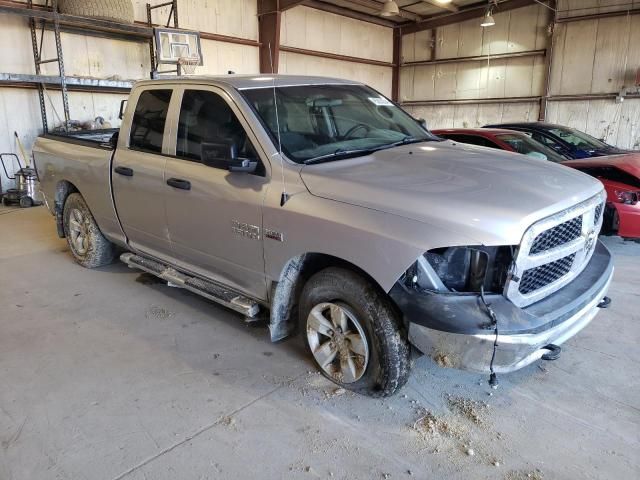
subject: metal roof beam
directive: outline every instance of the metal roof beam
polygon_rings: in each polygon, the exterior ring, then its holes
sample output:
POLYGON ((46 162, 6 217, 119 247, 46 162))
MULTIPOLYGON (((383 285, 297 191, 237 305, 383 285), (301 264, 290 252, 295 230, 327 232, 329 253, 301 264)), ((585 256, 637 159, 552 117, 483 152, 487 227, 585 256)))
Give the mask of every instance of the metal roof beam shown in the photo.
MULTIPOLYGON (((451 24, 459 23, 465 21, 483 17, 487 6, 486 1, 469 8, 459 10, 458 12, 432 17, 411 25, 401 26, 401 34, 405 35, 435 28, 451 24)), ((537 3, 536 0, 505 0, 498 3, 494 10, 494 14, 504 12, 537 3)))
POLYGON ((332 4, 323 2, 316 0, 306 0, 303 5, 327 12, 379 25, 392 28, 398 26, 398 24, 392 21, 373 15, 367 14, 332 4))
MULTIPOLYGON (((356 5, 373 9, 380 11, 383 5, 384 4, 374 0, 343 0, 346 2, 356 5)), ((424 18, 419 15, 401 8, 398 16, 407 20, 414 22, 420 21, 424 18)))
POLYGON ((459 8, 455 5, 451 3, 442 3, 437 0, 421 0, 424 2, 436 7, 453 12, 458 12, 459 8))

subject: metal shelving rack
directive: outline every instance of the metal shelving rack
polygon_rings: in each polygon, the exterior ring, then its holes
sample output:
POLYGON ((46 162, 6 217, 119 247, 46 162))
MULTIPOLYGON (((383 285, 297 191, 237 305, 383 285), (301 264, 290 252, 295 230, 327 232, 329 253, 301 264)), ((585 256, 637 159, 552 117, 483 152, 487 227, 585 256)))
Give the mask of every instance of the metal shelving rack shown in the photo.
POLYGON ((70 118, 68 95, 69 90, 116 92, 127 92, 131 87, 131 82, 72 77, 68 79, 65 74, 64 59, 60 33, 67 32, 124 40, 149 42, 152 68, 152 73, 181 73, 179 65, 175 71, 156 72, 157 66, 155 56, 153 25, 151 15, 155 9, 171 6, 166 26, 169 26, 173 19, 173 28, 178 28, 178 17, 177 0, 167 1, 157 5, 147 4, 147 25, 128 24, 107 20, 81 17, 59 13, 57 9, 57 0, 46 0, 44 5, 35 5, 32 0, 27 0, 26 6, 19 6, 12 2, 0 0, 0 13, 20 16, 28 18, 31 35, 35 71, 35 75, 0 72, 0 86, 37 87, 44 134, 49 131, 46 106, 47 94, 46 84, 61 91, 64 116, 64 129, 68 130, 70 118), (56 58, 43 59, 42 53, 46 29, 52 31, 55 38, 56 58), (42 64, 58 63, 58 75, 42 75, 42 64))
MULTIPOLYGON (((39 26, 35 17, 30 17, 29 22, 32 44, 34 62, 36 75, 41 75, 41 65, 48 63, 57 63, 60 81, 64 119, 63 129, 67 131, 69 127, 70 117, 67 85, 64 66, 64 62, 60 34, 60 26, 57 7, 57 0, 51 0, 51 6, 53 13, 53 29, 56 51, 56 57, 49 59, 42 59, 42 50, 44 42, 45 26, 45 21, 40 19, 39 26), (38 41, 38 26, 39 27, 39 39, 38 41)), ((43 131, 45 134, 49 131, 48 126, 44 83, 38 83, 38 87, 39 100, 42 119, 43 131)), ((33 9, 33 0, 28 0, 27 4, 29 9, 33 9)), ((46 0, 44 7, 49 8, 49 0, 46 0)))

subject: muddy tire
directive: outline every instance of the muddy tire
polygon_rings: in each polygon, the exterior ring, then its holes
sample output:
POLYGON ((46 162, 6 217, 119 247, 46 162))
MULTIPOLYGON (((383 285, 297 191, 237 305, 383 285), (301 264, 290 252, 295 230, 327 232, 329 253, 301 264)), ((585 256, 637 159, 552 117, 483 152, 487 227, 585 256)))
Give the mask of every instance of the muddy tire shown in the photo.
POLYGON ((115 21, 125 23, 134 23, 134 10, 131 0, 59 0, 58 5, 60 13, 84 17, 88 17, 115 21))
POLYGON ((388 298, 375 286, 358 274, 347 269, 331 267, 317 273, 308 280, 301 294, 299 306, 302 339, 322 374, 343 388, 374 397, 385 397, 393 394, 407 382, 410 371, 410 349, 403 324, 388 298))
POLYGON ((85 268, 94 268, 107 265, 113 262, 116 252, 115 245, 110 242, 103 236, 83 198, 79 193, 73 193, 66 198, 63 211, 63 224, 65 236, 75 260, 85 268))

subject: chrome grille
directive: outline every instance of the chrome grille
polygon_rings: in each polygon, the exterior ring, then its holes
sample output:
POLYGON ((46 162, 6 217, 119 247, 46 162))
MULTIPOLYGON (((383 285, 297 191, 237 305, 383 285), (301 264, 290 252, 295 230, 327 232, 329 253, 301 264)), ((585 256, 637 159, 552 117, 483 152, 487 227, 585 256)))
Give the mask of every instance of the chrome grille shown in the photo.
POLYGON ((590 260, 597 243, 597 239, 602 223, 605 194, 603 190, 601 193, 581 203, 535 223, 526 231, 515 257, 512 271, 505 285, 505 296, 520 308, 543 299, 571 281, 583 270, 590 260))
POLYGON ((530 269, 526 270, 523 274, 519 284, 519 291, 523 294, 527 294, 539 289, 557 280, 569 272, 573 264, 576 254, 573 254, 553 262, 530 269))
POLYGON ((604 207, 604 203, 600 203, 596 208, 595 213, 594 225, 597 225, 600 221, 601 220, 604 207))
POLYGON ((578 216, 546 231, 538 235, 535 239, 530 249, 530 254, 536 254, 565 244, 580 237, 582 233, 582 216, 578 216))

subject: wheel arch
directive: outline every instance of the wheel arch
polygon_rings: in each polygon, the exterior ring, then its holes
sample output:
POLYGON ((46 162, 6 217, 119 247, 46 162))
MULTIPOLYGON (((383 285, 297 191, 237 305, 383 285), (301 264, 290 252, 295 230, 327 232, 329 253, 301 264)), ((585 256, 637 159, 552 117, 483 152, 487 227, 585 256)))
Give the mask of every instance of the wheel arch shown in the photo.
POLYGON ((54 211, 56 219, 57 233, 60 238, 65 238, 63 222, 63 215, 64 205, 68 197, 73 193, 80 193, 77 187, 71 182, 67 180, 61 180, 56 184, 54 202, 54 211))
POLYGON ((299 297, 306 282, 316 273, 330 267, 341 267, 352 271, 363 277, 379 290, 380 294, 387 297, 393 306, 397 309, 395 303, 378 282, 366 271, 354 264, 342 258, 324 253, 308 252, 291 258, 285 265, 277 281, 272 281, 270 288, 270 300, 271 306, 269 327, 272 341, 278 341, 287 337, 294 333, 299 323, 298 312, 299 297))

